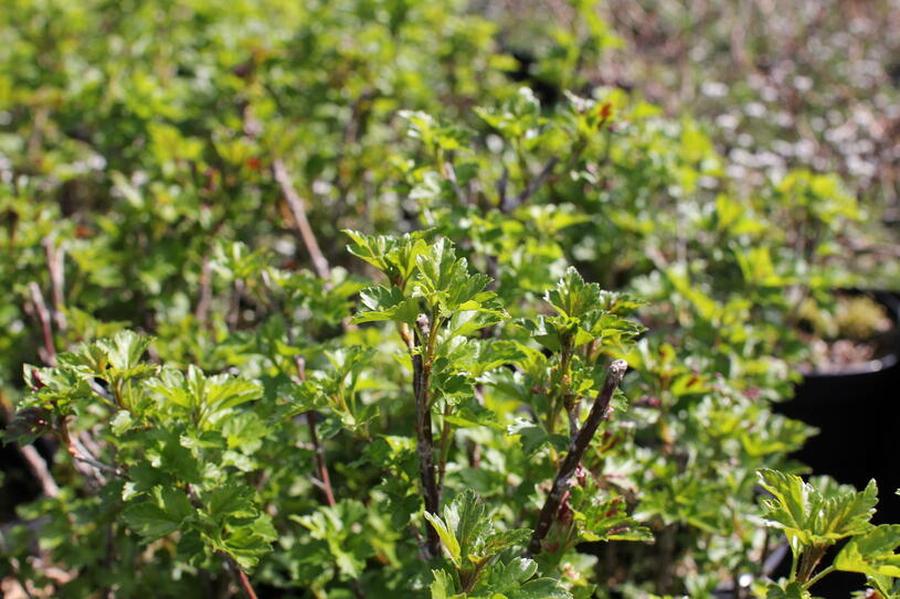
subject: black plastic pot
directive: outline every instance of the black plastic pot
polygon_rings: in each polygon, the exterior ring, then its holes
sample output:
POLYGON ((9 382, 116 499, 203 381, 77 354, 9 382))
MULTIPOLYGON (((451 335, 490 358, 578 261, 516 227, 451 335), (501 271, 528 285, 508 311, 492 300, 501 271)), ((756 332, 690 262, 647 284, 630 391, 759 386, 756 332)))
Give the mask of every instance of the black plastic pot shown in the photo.
MULTIPOLYGON (((900 486, 900 468, 896 465, 900 451, 900 320, 900 297, 887 293, 873 293, 875 298, 888 308, 897 324, 890 339, 888 352, 879 359, 857 365, 836 373, 811 372, 796 388, 793 400, 774 406, 776 411, 816 427, 821 432, 809 440, 793 457, 811 467, 814 474, 828 474, 840 482, 862 488, 874 477, 879 485, 879 505, 873 521, 877 523, 900 523, 900 497, 894 493, 900 486)), ((865 580, 860 576, 837 573, 827 576, 814 590, 818 595, 829 597, 849 596, 850 592, 861 588, 865 580)))
POLYGON ((879 508, 875 520, 879 522, 900 522, 900 498, 894 492, 900 485, 900 470, 897 466, 897 458, 900 453, 900 349, 900 297, 887 293, 874 293, 874 297, 889 309, 897 325, 888 343, 889 351, 879 359, 856 365, 836 373, 809 372, 795 390, 795 396, 792 400, 775 406, 776 411, 814 426, 820 430, 794 457, 811 467, 814 473, 830 475, 839 481, 862 488, 874 477, 879 483, 879 508))

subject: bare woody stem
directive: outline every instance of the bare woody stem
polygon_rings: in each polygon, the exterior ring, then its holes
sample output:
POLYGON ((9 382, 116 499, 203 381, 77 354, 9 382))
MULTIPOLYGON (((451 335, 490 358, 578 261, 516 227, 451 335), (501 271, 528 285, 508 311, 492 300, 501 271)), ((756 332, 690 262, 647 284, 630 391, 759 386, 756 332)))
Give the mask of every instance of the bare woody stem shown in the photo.
POLYGON ((330 275, 330 269, 329 264, 318 244, 317 240, 307 217, 304 202, 295 189, 283 161, 277 157, 273 162, 273 174, 281 189, 295 222, 302 241, 309 255, 318 276, 324 279, 328 279, 330 275))
POLYGON ((102 463, 91 455, 86 449, 79 445, 77 438, 72 435, 68 427, 68 415, 59 416, 57 427, 57 431, 61 442, 73 460, 73 464, 76 470, 90 482, 100 487, 107 482, 103 473, 107 472, 114 475, 122 474, 118 468, 102 463))
POLYGON ((542 542, 549 531, 559 509, 563 497, 569 489, 573 476, 601 421, 608 419, 612 397, 625 375, 627 364, 624 360, 616 360, 609 367, 604 385, 596 397, 586 421, 570 442, 568 451, 561 465, 541 511, 527 550, 527 555, 537 555, 541 550, 542 542))
MULTIPOLYGON (((430 334, 430 324, 426 315, 420 314, 416 323, 419 333, 413 335, 413 344, 411 348, 413 368, 413 388, 415 401, 417 449, 425 511, 437 515, 439 507, 439 493, 435 473, 433 454, 434 440, 432 434, 432 425, 429 386, 430 388, 430 364, 423 353, 427 351, 430 334)), ((426 524, 426 557, 431 558, 440 554, 440 542, 437 533, 432 526, 426 524)))
MULTIPOLYGON (((332 507, 336 505, 336 502, 332 487, 324 449, 319 440, 316 427, 317 415, 316 411, 308 411, 306 415, 312 445, 313 445, 317 477, 319 482, 327 504, 332 507)), ((303 358, 296 356, 295 361, 298 376, 301 381, 305 380, 305 364, 303 358)))
POLYGON ((56 366, 56 351, 53 336, 51 317, 46 305, 43 295, 37 283, 33 281, 28 286, 35 317, 38 321, 42 331, 43 345, 40 352, 42 361, 51 366, 56 366))
MULTIPOLYGON (((321 250, 314 232, 306 215, 305 203, 295 189, 283 160, 276 158, 273 162, 273 175, 280 187, 293 217, 297 230, 313 264, 315 271, 320 278, 326 281, 330 278, 331 273, 329 264, 321 250)), ((312 444, 314 448, 317 475, 328 506, 332 506, 336 504, 324 450, 318 438, 316 423, 318 415, 315 411, 309 411, 306 416, 312 444)), ((305 367, 301 358, 297 358, 296 362, 298 375, 301 380, 305 380, 305 367)))
POLYGON ((248 599, 258 599, 255 591, 247 575, 234 560, 234 559, 226 555, 225 558, 228 565, 234 576, 235 580, 240 587, 244 595, 248 599))
POLYGON ((524 204, 531 196, 535 194, 550 176, 554 168, 559 162, 559 157, 551 157, 545 164, 536 177, 529 181, 525 189, 519 195, 516 199, 514 207, 524 204))
POLYGON ((48 467, 47 463, 33 445, 17 446, 19 451, 29 470, 39 482, 44 495, 50 498, 56 498, 59 494, 59 488, 48 467))
POLYGON ((64 269, 63 265, 64 255, 63 249, 54 245, 52 238, 48 237, 43 240, 43 245, 45 250, 51 287, 51 296, 53 308, 53 315, 59 332, 65 332, 68 325, 64 310, 64 269))

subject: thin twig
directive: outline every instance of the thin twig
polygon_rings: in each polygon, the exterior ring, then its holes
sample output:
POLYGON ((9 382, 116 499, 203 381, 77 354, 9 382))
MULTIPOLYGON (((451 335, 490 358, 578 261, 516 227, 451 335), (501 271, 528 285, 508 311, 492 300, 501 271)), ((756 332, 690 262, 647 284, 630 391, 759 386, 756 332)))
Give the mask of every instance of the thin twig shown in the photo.
MULTIPOLYGON (((313 409, 304 414, 308 427, 314 458, 316 475, 311 478, 312 484, 321 490, 328 506, 333 507, 337 505, 331 481, 324 447, 319 438, 317 430, 318 413, 313 409)), ((306 371, 304 358, 300 356, 295 356, 294 361, 298 379, 302 382, 306 380, 306 371)), ((294 344, 294 338, 289 327, 288 330, 288 342, 294 344)))
POLYGON ((316 465, 317 471, 322 484, 322 488, 327 503, 330 507, 334 507, 336 503, 325 458, 324 449, 319 440, 316 427, 317 411, 311 411, 306 414, 311 440, 314 448, 316 465))
POLYGON ((241 300, 245 287, 245 281, 239 278, 234 281, 231 296, 231 304, 226 319, 229 331, 233 331, 237 329, 241 319, 241 300))
POLYGON ((535 555, 540 552, 542 543, 556 517, 563 497, 569 489, 572 478, 601 421, 608 419, 609 415, 611 398, 624 377, 628 364, 623 360, 615 360, 609 367, 604 385, 597 395, 586 421, 570 442, 568 451, 561 465, 541 511, 527 550, 527 555, 535 555))
POLYGON ((327 280, 331 274, 329 264, 318 244, 317 240, 307 217, 304 202, 295 189, 283 161, 277 157, 273 162, 273 174, 280 187, 294 219, 303 243, 306 248, 318 276, 327 280))
POLYGON ((38 321, 42 331, 43 347, 39 349, 39 354, 43 362, 50 366, 55 366, 57 355, 53 335, 51 317, 46 305, 43 295, 37 283, 33 281, 28 284, 34 314, 38 321))
POLYGON ((116 467, 105 464, 82 452, 73 456, 74 459, 89 465, 97 469, 117 475, 121 474, 121 471, 116 467))
MULTIPOLYGON (((316 411, 312 410, 305 414, 308 425, 310 437, 314 452, 314 458, 316 467, 317 477, 314 481, 323 492, 327 505, 334 507, 336 502, 331 482, 324 449, 318 437, 316 421, 317 421, 317 415, 316 411)), ((298 377, 301 381, 305 381, 305 363, 302 357, 296 356, 295 361, 298 377)))
POLYGON ((62 248, 54 245, 53 241, 50 237, 46 237, 43 242, 46 255, 51 286, 51 296, 53 307, 53 315, 59 332, 65 332, 67 329, 67 321, 64 309, 65 304, 64 297, 64 253, 62 248))
POLYGON ((515 206, 523 205, 544 183, 551 174, 553 169, 559 161, 558 157, 554 156, 547 161, 538 175, 529 181, 525 189, 519 195, 516 199, 515 206))
POLYGON ((43 494, 50 498, 56 498, 59 494, 59 488, 55 480, 50 472, 46 462, 33 445, 16 445, 19 451, 30 471, 40 484, 43 494))
POLYGON ((101 486, 106 483, 106 478, 101 472, 109 472, 117 475, 121 474, 120 470, 114 467, 104 464, 89 454, 89 452, 81 445, 77 441, 71 434, 68 427, 68 416, 59 416, 57 429, 60 439, 73 460, 76 468, 82 475, 101 486))
POLYGON ((244 595, 248 599, 257 599, 257 595, 247 575, 240 567, 233 558, 227 555, 224 555, 229 567, 233 574, 236 581, 240 587, 244 595))
POLYGON ((459 185, 455 170, 451 162, 448 161, 444 163, 444 171, 446 180, 450 183, 460 204, 465 205, 467 202, 466 194, 459 185))

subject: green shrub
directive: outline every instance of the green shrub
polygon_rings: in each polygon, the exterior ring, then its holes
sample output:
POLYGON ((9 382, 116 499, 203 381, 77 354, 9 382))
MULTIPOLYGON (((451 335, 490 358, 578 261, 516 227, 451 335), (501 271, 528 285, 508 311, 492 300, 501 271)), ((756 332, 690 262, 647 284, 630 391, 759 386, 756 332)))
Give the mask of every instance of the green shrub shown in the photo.
POLYGON ((806 596, 811 585, 833 569, 861 573, 885 597, 896 592, 895 527, 868 525, 876 487, 858 494, 827 481, 812 487, 794 475, 803 468, 787 458, 813 430, 772 412, 772 403, 788 398, 805 350, 797 335, 806 299, 825 305, 833 288, 852 282, 846 244, 866 217, 835 176, 795 171, 744 196, 733 183, 702 122, 664 117, 658 108, 617 89, 592 88, 578 67, 617 43, 590 3, 572 3, 583 19, 546 27, 536 70, 561 93, 552 103, 510 80, 515 61, 499 47, 497 26, 463 3, 380 1, 222 3, 212 0, 113 3, 99 2, 22 2, 4 14, 0 102, 0 278, 9 292, 0 299, 0 394, 13 410, 5 431, 42 483, 42 497, 22 502, 0 538, 1 574, 52 596, 222 596, 237 589, 274 596, 590 597, 683 594, 705 596, 748 579, 759 596, 806 596), (766 526, 783 530, 796 561, 789 580, 771 581, 763 560, 775 543, 766 526), (823 547, 850 538, 832 565, 819 564, 823 547), (55 440, 50 469, 28 442, 55 440), (834 523, 844 505, 855 506, 852 521, 834 523))

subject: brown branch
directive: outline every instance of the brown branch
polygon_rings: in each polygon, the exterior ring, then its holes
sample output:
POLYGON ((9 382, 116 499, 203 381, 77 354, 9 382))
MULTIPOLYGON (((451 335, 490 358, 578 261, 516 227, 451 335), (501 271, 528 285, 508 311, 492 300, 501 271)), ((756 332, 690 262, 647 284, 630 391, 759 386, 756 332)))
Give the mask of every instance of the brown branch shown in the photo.
MULTIPOLYGON (((119 470, 98 461, 83 447, 79 448, 77 441, 71 437, 68 429, 67 416, 61 416, 59 420, 58 433, 67 451, 73 459, 76 470, 89 479, 101 485, 106 482, 101 470, 119 474, 119 470)), ((51 317, 42 293, 36 282, 32 281, 28 285, 34 315, 42 328, 43 347, 39 349, 39 354, 43 362, 49 366, 56 366, 57 356, 53 334, 51 317)), ((58 495, 59 489, 49 472, 46 463, 32 446, 20 447, 20 453, 30 469, 39 481, 45 494, 50 498, 58 495)), ((62 305, 62 284, 61 273, 54 274, 54 270, 61 269, 61 257, 55 258, 56 252, 52 251, 45 239, 45 247, 48 257, 48 262, 54 289, 54 295, 60 294, 54 301, 62 305)))
POLYGON ((67 330, 67 321, 64 310, 65 301, 64 298, 64 254, 61 247, 56 247, 50 237, 43 239, 43 244, 46 255, 51 286, 51 296, 53 307, 53 315, 59 332, 63 332, 67 330))
POLYGON ((601 421, 608 419, 609 415, 611 398, 623 379, 627 368, 627 363, 623 360, 615 360, 609 367, 604 385, 597 395, 586 421, 570 442, 568 451, 561 465, 541 511, 527 550, 527 555, 535 555, 540 552, 542 543, 556 517, 563 497, 569 489, 574 474, 601 421))
POLYGON ((58 418, 58 424, 56 428, 60 439, 69 454, 72 458, 75 469, 91 483, 101 486, 106 485, 106 478, 102 472, 107 472, 115 476, 119 476, 123 473, 119 468, 105 464, 94 457, 80 441, 77 437, 73 437, 68 427, 68 416, 64 415, 58 418))
POLYGON ((247 599, 257 599, 257 595, 247 575, 240 567, 233 558, 225 554, 222 554, 226 561, 236 581, 247 599))
POLYGON ((295 189, 283 161, 277 157, 273 162, 273 174, 281 189, 293 217, 302 241, 309 255, 317 275, 326 280, 330 277, 330 269, 329 264, 318 244, 317 240, 307 217, 304 202, 295 189))
POLYGON ((521 192, 517 198, 514 206, 518 206, 523 204, 541 187, 551 174, 553 169, 559 163, 559 158, 555 156, 547 161, 538 175, 529 181, 525 189, 521 192))
POLYGON ((326 499, 327 504, 331 507, 335 506, 336 502, 325 457, 324 449, 318 438, 316 425, 317 415, 317 411, 310 411, 306 415, 312 444, 314 448, 316 465, 318 476, 322 484, 322 489, 326 499))
POLYGON ((43 494, 50 498, 56 498, 59 494, 59 488, 48 467, 46 462, 33 445, 17 445, 18 450, 32 475, 37 479, 40 484, 43 494))
MULTIPOLYGON (((433 458, 433 444, 431 410, 429 395, 430 379, 430 365, 423 354, 428 348, 427 340, 430 336, 430 324, 426 314, 420 314, 416 322, 419 334, 414 335, 412 356, 413 370, 413 387, 415 403, 417 444, 417 453, 419 458, 420 476, 425 510, 437 516, 439 507, 439 495, 433 458)), ((424 552, 429 559, 440 554, 440 542, 436 530, 426 523, 427 542, 424 552)))
MULTIPOLYGON (((318 437, 316 424, 317 418, 317 412, 313 410, 305 414, 307 421, 312 445, 314 452, 314 456, 318 481, 325 497, 327 505, 334 507, 336 502, 332 487, 324 449, 318 437)), ((305 381, 305 363, 302 357, 296 356, 295 361, 298 377, 301 381, 305 381)))
POLYGON ((239 278, 234 281, 232 288, 231 299, 231 303, 226 319, 229 331, 236 330, 241 320, 241 299, 243 296, 245 285, 244 280, 239 278))
POLYGON ((35 316, 39 323, 42 331, 43 343, 43 347, 39 349, 39 354, 43 362, 50 366, 55 366, 57 355, 53 335, 51 317, 46 305, 43 295, 37 283, 33 281, 28 284, 31 302, 35 316))
POLYGON ((444 163, 444 168, 443 170, 445 178, 451 185, 457 198, 461 205, 464 205, 468 203, 465 193, 459 185, 455 170, 452 164, 448 161, 444 163))

